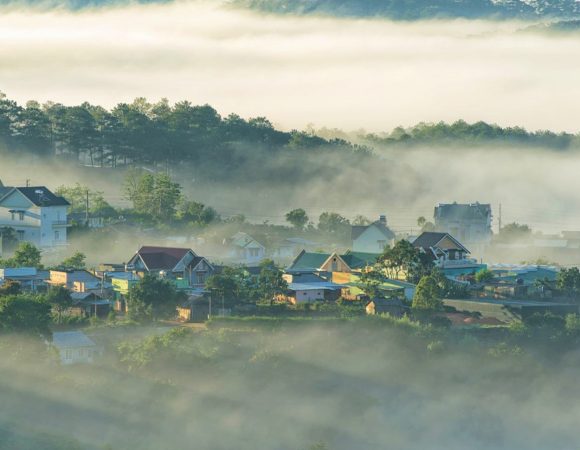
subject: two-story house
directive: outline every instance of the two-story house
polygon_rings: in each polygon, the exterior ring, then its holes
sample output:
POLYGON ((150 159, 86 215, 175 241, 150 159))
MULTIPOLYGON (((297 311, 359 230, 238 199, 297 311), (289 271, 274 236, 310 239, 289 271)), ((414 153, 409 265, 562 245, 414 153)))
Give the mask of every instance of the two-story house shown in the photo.
POLYGON ((387 224, 386 216, 381 215, 378 221, 365 226, 352 226, 351 232, 352 246, 353 252, 374 253, 382 253, 386 247, 394 245, 395 235, 388 227, 387 224))
POLYGON ((228 257, 237 262, 244 264, 254 264, 258 263, 264 259, 266 255, 266 247, 251 236, 243 232, 238 232, 229 239, 225 239, 224 243, 227 247, 228 257))
POLYGON ((436 232, 425 232, 420 235, 412 242, 413 246, 423 253, 431 257, 435 266, 442 270, 447 276, 453 276, 470 273, 474 273, 486 267, 484 264, 479 264, 476 260, 469 257, 470 251, 456 239, 448 233, 436 232))
POLYGON ((204 289, 207 278, 215 272, 214 266, 204 257, 198 256, 192 249, 185 248, 142 246, 128 262, 127 267, 138 274, 149 273, 175 280, 178 287, 198 289, 204 289))
POLYGON ((490 244, 492 237, 492 213, 490 204, 481 204, 477 202, 476 203, 466 204, 450 203, 452 204, 439 204, 435 207, 434 212, 435 231, 448 233, 471 248, 474 253, 480 256, 484 254, 486 247, 490 244))
POLYGON ((0 186, 0 227, 8 227, 14 229, 18 240, 30 242, 41 248, 46 248, 67 245, 67 209, 70 205, 67 200, 54 194, 44 186, 26 187, 8 187, 0 186))

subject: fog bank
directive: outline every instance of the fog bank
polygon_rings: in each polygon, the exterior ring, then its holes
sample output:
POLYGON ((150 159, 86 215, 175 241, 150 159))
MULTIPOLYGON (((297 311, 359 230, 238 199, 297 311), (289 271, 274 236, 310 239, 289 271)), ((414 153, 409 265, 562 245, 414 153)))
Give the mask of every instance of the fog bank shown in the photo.
POLYGON ((484 120, 505 125, 522 125, 532 129, 577 130, 580 111, 580 85, 576 82, 580 71, 580 40, 577 34, 561 35, 516 32, 529 24, 505 21, 432 21, 407 23, 373 20, 279 17, 226 8, 219 3, 183 2, 155 5, 136 5, 74 11, 5 7, 0 10, 0 89, 19 101, 32 99, 61 101, 74 105, 86 100, 108 106, 140 96, 213 104, 222 113, 236 112, 245 116, 264 115, 285 128, 303 128, 307 123, 349 129, 388 130, 400 124, 409 125, 422 121, 484 120))

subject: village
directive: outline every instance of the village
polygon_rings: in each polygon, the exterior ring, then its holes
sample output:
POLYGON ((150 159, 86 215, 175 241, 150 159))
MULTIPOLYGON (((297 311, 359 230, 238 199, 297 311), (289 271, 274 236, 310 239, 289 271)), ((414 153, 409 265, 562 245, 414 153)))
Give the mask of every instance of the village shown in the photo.
MULTIPOLYGON (((432 222, 420 217, 421 232, 414 236, 399 236, 390 229, 385 214, 365 225, 350 225, 350 246, 346 249, 323 248, 324 244, 297 237, 285 238, 274 248, 269 248, 247 233, 240 230, 224 242, 224 252, 219 259, 205 256, 193 248, 164 245, 143 245, 136 249, 126 248, 126 257, 119 261, 104 261, 91 268, 85 266, 86 255, 78 252, 61 263, 45 268, 40 263, 40 253, 68 247, 67 230, 70 226, 69 202, 43 186, 3 187, 0 191, 0 228, 12 230, 18 241, 19 258, 6 258, 0 271, 0 294, 26 293, 52 295, 53 335, 46 340, 59 351, 61 364, 90 362, 103 348, 82 330, 91 323, 131 319, 142 321, 156 320, 168 327, 202 324, 214 318, 260 316, 287 317, 342 317, 354 315, 387 315, 398 318, 408 316, 451 327, 505 326, 538 315, 564 316, 578 313, 578 270, 546 262, 499 264, 486 260, 485 255, 492 241, 492 213, 490 204, 439 204, 435 206, 432 222)), ((102 222, 86 216, 87 225, 102 226, 102 222)))

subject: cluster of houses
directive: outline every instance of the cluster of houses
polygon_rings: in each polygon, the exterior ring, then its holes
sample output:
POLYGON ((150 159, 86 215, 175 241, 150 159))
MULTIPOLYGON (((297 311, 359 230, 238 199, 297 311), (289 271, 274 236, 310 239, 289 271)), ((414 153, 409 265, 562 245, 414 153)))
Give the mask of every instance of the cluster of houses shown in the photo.
MULTIPOLYGON (((106 317, 112 309, 118 313, 127 313, 126 297, 132 286, 148 273, 170 281, 187 295, 188 301, 178 308, 178 317, 185 321, 205 320, 212 307, 200 300, 208 298, 206 284, 208 277, 221 271, 222 266, 186 247, 143 246, 127 258, 127 262, 103 264, 93 271, 69 269, 40 270, 26 267, 0 269, 0 285, 8 280, 17 281, 24 290, 40 291, 51 286, 65 286, 70 292, 74 303, 70 314, 86 317, 106 317)), ((279 261, 291 261, 282 275, 288 284, 287 292, 278 296, 278 300, 296 304, 321 301, 352 300, 366 298, 361 276, 375 262, 387 247, 393 246, 397 237, 387 224, 386 215, 367 225, 352 226, 350 250, 323 252, 320 244, 301 238, 287 238, 271 251, 247 233, 239 232, 223 242, 228 263, 245 265, 247 272, 256 275, 259 263, 267 257, 273 257, 279 261)), ((428 256, 446 277, 458 283, 473 283, 473 275, 487 267, 496 275, 479 291, 480 298, 465 299, 461 307, 468 310, 470 301, 504 302, 533 299, 551 301, 550 281, 557 279, 558 267, 527 265, 486 265, 472 257, 472 249, 481 257, 492 239, 492 217, 490 204, 438 204, 434 210, 434 223, 419 235, 406 237, 416 249, 428 256)), ((68 220, 67 212, 68 202, 44 187, 8 187, 0 185, 0 229, 5 227, 13 229, 19 241, 28 241, 43 249, 66 245, 68 220)), ((416 286, 404 280, 386 278, 376 287, 384 295, 367 301, 367 314, 387 312, 397 315, 405 312, 404 300, 412 300, 416 286)), ((72 331, 55 335, 54 345, 59 348, 62 362, 90 361, 95 351, 89 339, 72 331)), ((580 242, 580 236, 567 236, 569 241, 580 242)))

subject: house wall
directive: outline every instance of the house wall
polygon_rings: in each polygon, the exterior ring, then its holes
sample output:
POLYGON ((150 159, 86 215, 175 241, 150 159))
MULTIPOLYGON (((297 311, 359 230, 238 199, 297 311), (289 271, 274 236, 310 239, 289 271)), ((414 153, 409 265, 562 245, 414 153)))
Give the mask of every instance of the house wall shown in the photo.
POLYGON ((324 290, 320 289, 320 290, 315 289, 313 290, 299 290, 295 291, 295 297, 296 303, 301 303, 320 300, 324 300, 324 290))
POLYGON ((60 360, 63 365, 68 365, 80 363, 92 363, 95 352, 95 349, 92 347, 75 347, 73 348, 67 348, 59 349, 60 360))
POLYGON ((34 205, 25 197, 17 191, 5 198, 0 206, 0 226, 7 226, 16 230, 19 240, 30 242, 39 247, 52 247, 62 245, 66 245, 67 239, 67 206, 38 207, 34 205), (24 212, 23 216, 15 212, 14 219, 10 210, 20 210, 24 212))
POLYGON ((321 266, 320 270, 330 272, 351 272, 351 270, 342 260, 339 256, 335 254, 330 257, 327 262, 321 266))
POLYGON ((380 230, 374 226, 371 225, 356 239, 352 242, 352 250, 357 252, 374 253, 382 253, 386 246, 392 245, 392 240, 388 240, 380 230))

